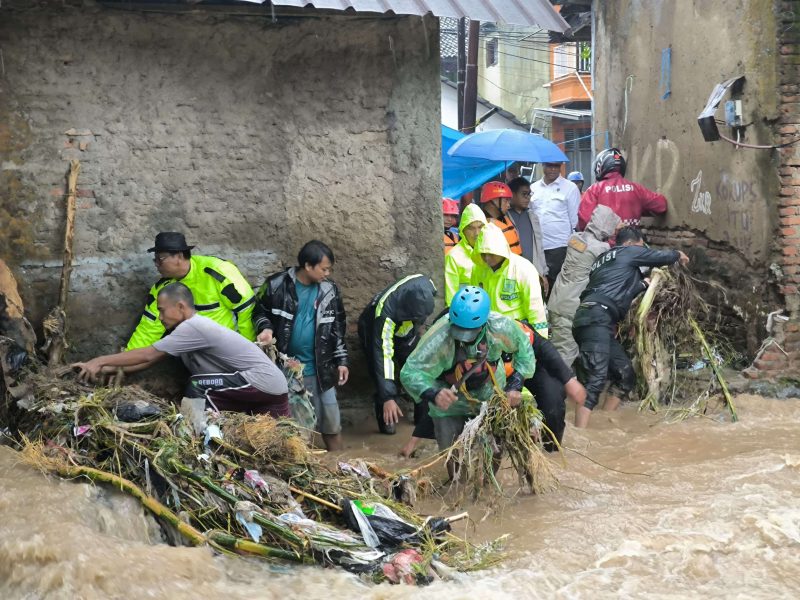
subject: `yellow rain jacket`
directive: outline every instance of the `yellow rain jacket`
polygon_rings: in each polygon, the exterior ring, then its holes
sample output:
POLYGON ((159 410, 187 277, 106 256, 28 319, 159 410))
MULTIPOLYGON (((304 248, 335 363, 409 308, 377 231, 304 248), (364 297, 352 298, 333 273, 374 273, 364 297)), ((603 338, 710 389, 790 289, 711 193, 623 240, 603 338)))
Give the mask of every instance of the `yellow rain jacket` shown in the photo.
POLYGON ((477 239, 472 255, 474 265, 471 276, 471 284, 479 286, 486 290, 490 298, 492 310, 516 320, 525 321, 544 337, 548 337, 548 324, 537 270, 528 260, 511 252, 505 237, 500 228, 490 223, 484 227, 477 239), (496 271, 487 265, 480 255, 484 253, 501 256, 505 259, 496 271))
POLYGON ((151 345, 163 337, 165 329, 158 316, 157 297, 160 290, 168 284, 179 281, 190 289, 194 297, 195 307, 198 313, 213 320, 223 326, 236 331, 249 340, 255 340, 255 331, 252 320, 252 314, 255 298, 253 290, 234 264, 219 258, 210 256, 190 256, 190 269, 186 276, 179 280, 172 278, 161 278, 149 291, 143 313, 139 323, 129 341, 126 349, 131 350, 151 345))
POLYGON ((478 205, 470 204, 465 207, 460 220, 459 230, 460 240, 452 250, 446 255, 444 272, 445 282, 445 303, 448 307, 453 297, 460 288, 470 284, 470 278, 474 263, 471 258, 472 248, 464 235, 464 229, 475 221, 479 221, 485 225, 487 221, 485 215, 478 205))

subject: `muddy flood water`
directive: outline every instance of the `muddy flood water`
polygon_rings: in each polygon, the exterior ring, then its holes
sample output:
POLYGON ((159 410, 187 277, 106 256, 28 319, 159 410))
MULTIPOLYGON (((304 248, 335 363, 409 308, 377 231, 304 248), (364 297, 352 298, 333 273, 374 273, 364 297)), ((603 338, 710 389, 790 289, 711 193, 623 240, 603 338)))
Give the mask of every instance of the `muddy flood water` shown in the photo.
MULTIPOLYGON (((133 499, 89 485, 46 478, 18 462, 14 451, 0 447, 0 598, 188 598, 199 599, 384 598, 469 598, 798 598, 800 589, 800 401, 741 396, 736 399, 741 420, 735 424, 697 417, 673 425, 629 406, 615 414, 596 412, 590 430, 567 429, 565 444, 605 466, 567 450, 565 466, 558 465, 560 489, 541 496, 519 495, 481 523, 459 524, 459 534, 467 527, 470 539, 484 539, 510 532, 509 555, 499 568, 468 575, 463 582, 438 582, 424 589, 405 586, 367 585, 344 571, 317 568, 273 566, 263 562, 215 556, 207 549, 174 547, 150 542, 158 537, 154 524, 133 499)), ((405 431, 392 438, 362 433, 349 434, 344 457, 378 457, 389 466, 401 464, 390 454, 401 444, 405 431)), ((486 505, 467 505, 474 522, 484 516, 486 505)))

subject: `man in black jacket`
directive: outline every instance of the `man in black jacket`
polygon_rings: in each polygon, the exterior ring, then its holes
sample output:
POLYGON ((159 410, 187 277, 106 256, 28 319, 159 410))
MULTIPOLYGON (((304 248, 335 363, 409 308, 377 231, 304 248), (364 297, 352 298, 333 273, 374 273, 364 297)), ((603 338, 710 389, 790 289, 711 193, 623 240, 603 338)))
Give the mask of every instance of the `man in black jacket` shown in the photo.
POLYGON ((533 376, 523 383, 535 398, 537 406, 542 413, 544 423, 547 428, 543 436, 543 446, 546 451, 553 452, 561 445, 565 428, 566 398, 576 403, 576 410, 583 406, 586 396, 586 391, 571 368, 566 364, 554 345, 528 325, 524 324, 523 330, 527 333, 531 341, 536 363, 536 369, 533 376))
POLYGON ((682 252, 675 250, 654 250, 644 247, 641 231, 634 227, 624 227, 617 232, 616 246, 599 256, 591 267, 589 283, 581 296, 581 301, 573 323, 573 336, 579 347, 578 376, 586 388, 587 396, 584 406, 579 406, 576 411, 575 425, 582 428, 587 426, 592 409, 596 406, 607 379, 612 381, 604 406, 604 410, 614 410, 620 405, 621 397, 632 391, 635 384, 635 374, 630 360, 615 337, 616 324, 625 317, 634 299, 647 288, 647 284, 639 268, 665 266, 678 262, 682 265, 688 264, 689 258, 682 252))
MULTIPOLYGON (((419 341, 421 328, 425 321, 433 312, 436 289, 433 283, 427 276, 416 274, 402 279, 376 294, 361 314, 358 323, 358 334, 366 356, 368 370, 376 385, 375 404, 375 413, 381 433, 394 434, 396 424, 403 415, 397 403, 401 389, 399 374, 406 360, 419 341)), ((420 437, 433 439, 433 424, 427 413, 427 403, 415 404, 415 428, 412 439, 402 452, 409 454, 420 437)))
POLYGON ((258 290, 253 315, 253 321, 259 342, 269 344, 274 339, 280 352, 294 357, 304 364, 304 385, 312 394, 317 421, 316 427, 329 451, 341 449, 341 421, 334 385, 345 385, 349 376, 347 350, 345 344, 346 318, 340 293, 335 283, 328 278, 335 259, 332 250, 323 242, 312 240, 304 245, 298 255, 298 265, 270 276, 258 290))

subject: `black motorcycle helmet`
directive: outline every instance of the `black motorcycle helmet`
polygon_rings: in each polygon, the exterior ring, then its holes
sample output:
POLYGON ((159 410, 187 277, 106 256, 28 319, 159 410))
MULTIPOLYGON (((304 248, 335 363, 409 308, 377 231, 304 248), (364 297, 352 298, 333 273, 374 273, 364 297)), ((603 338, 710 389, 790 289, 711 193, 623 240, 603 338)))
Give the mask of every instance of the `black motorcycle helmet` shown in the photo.
POLYGON ((594 162, 594 172, 596 181, 601 181, 607 175, 612 172, 618 172, 624 177, 626 169, 626 162, 620 150, 616 148, 610 148, 602 151, 598 154, 594 162))

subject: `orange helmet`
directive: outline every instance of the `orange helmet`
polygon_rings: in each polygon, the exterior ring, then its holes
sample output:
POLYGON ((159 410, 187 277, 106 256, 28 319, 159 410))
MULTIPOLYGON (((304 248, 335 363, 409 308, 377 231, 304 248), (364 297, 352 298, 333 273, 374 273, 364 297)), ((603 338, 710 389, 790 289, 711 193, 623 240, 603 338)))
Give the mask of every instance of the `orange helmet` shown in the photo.
POLYGON ((480 203, 486 203, 498 198, 512 198, 513 194, 509 186, 504 183, 497 181, 487 182, 481 189, 480 203))
POLYGON ((459 205, 457 201, 453 199, 449 198, 442 198, 442 209, 444 215, 448 215, 459 216, 459 205))

